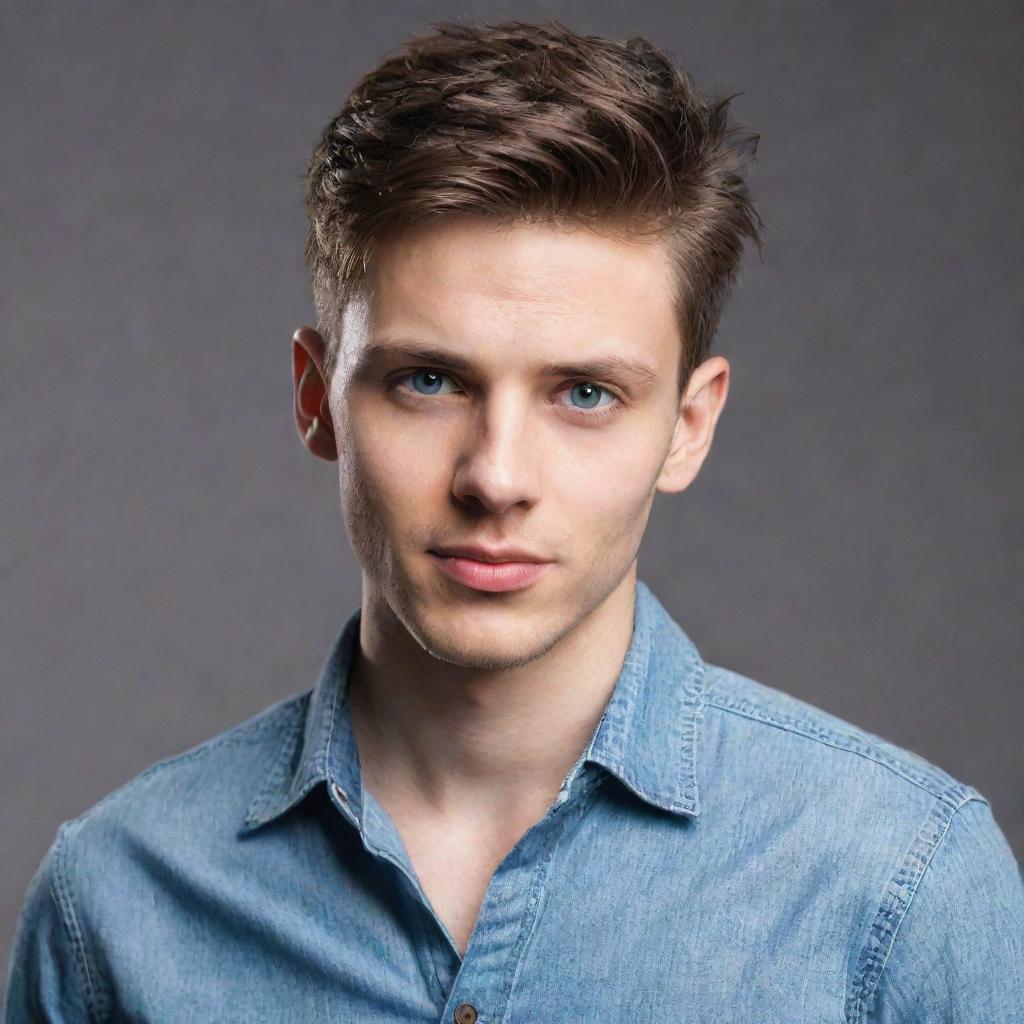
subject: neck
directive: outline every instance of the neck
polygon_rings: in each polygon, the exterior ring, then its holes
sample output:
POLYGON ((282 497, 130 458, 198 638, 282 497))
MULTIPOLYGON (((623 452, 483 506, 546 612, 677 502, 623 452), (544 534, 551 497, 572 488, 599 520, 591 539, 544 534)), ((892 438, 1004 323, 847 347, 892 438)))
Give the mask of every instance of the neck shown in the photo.
POLYGON ((635 564, 623 582, 539 657, 510 669, 479 670, 444 662, 427 654, 385 605, 364 597, 359 650, 350 671, 348 695, 364 784, 381 802, 465 818, 529 817, 547 808, 591 737, 613 691, 632 637, 635 596, 635 564))

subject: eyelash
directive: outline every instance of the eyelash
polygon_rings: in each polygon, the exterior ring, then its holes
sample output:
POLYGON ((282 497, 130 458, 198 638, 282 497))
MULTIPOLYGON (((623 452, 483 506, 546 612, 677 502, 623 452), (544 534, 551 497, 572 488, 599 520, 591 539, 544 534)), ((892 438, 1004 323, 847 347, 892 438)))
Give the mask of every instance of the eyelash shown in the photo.
MULTIPOLYGON (((622 399, 610 388, 597 382, 584 378, 575 378, 568 382, 570 387, 583 383, 592 384, 613 397, 615 401, 609 405, 593 410, 587 410, 571 406, 561 406, 577 418, 587 421, 602 421, 615 414, 623 405, 622 399)), ((390 388, 399 395, 401 400, 417 403, 423 400, 428 400, 434 396, 423 395, 407 389, 400 388, 401 382, 420 372, 427 372, 451 380, 455 379, 446 372, 426 367, 420 367, 405 372, 398 377, 394 378, 390 388)))

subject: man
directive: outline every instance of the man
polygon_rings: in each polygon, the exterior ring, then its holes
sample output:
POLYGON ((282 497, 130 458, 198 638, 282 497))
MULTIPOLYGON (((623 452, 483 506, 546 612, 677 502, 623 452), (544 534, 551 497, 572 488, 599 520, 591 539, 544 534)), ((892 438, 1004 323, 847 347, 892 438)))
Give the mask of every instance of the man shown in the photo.
POLYGON ((1023 1019, 1024 890, 1017 864, 984 796, 921 758, 774 689, 709 663, 636 574, 636 556, 655 494, 684 491, 706 459, 728 389, 729 363, 707 352, 746 238, 762 239, 741 170, 752 141, 642 38, 624 44, 519 22, 495 26, 440 25, 363 79, 325 131, 310 163, 308 248, 319 325, 293 335, 294 412, 301 437, 312 454, 338 463, 344 522, 362 570, 363 596, 330 651, 317 685, 190 751, 155 766, 61 829, 29 889, 8 982, 9 1021, 556 1021, 1003 1021, 1023 1019))

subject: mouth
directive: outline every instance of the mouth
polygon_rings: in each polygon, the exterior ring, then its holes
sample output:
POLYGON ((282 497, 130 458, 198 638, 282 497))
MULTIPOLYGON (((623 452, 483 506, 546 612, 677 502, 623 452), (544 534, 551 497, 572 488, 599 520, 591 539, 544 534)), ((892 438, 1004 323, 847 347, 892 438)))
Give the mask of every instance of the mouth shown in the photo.
POLYGON ((449 578, 472 589, 489 592, 501 592, 521 590, 530 586, 546 572, 555 563, 534 561, 486 561, 461 555, 454 555, 436 551, 427 552, 440 571, 449 578))

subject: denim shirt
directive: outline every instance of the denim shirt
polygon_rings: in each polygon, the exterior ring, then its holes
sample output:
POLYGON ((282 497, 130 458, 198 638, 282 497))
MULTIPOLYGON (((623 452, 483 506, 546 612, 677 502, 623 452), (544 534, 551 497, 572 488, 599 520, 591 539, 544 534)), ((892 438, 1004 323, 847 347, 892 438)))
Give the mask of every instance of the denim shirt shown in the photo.
POLYGON ((434 911, 392 820, 362 783, 346 697, 348 670, 359 641, 359 609, 352 613, 330 651, 318 684, 179 756, 156 764, 60 829, 29 886, 7 977, 7 1022, 381 1022, 612 1024, 619 1022, 975 1022, 1024 1022, 1024 885, 1018 865, 983 795, 926 760, 785 693, 702 660, 691 640, 640 580, 631 643, 604 714, 545 815, 526 832, 494 871, 464 957, 434 911))

